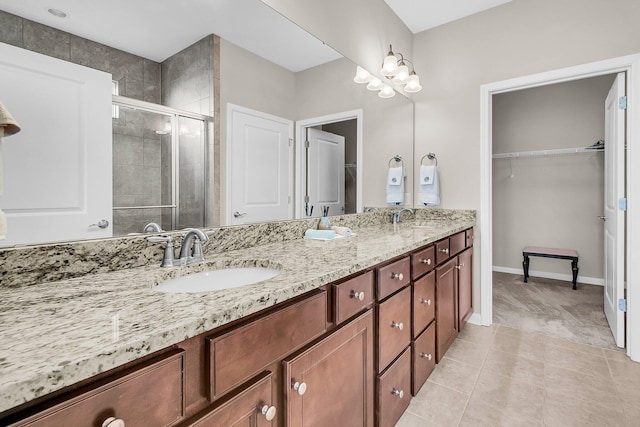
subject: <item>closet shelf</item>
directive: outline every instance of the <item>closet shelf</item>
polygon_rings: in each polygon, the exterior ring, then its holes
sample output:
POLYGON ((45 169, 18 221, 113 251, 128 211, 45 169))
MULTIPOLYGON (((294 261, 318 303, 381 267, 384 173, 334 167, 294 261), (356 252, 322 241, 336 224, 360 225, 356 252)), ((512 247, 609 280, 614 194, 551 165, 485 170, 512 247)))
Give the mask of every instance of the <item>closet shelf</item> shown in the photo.
POLYGON ((528 151, 517 152, 503 153, 497 153, 492 155, 493 159, 508 158, 532 157, 537 156, 557 155, 568 154, 583 153, 592 152, 600 152, 604 151, 604 148, 584 147, 575 147, 577 148, 555 149, 550 150, 528 151))

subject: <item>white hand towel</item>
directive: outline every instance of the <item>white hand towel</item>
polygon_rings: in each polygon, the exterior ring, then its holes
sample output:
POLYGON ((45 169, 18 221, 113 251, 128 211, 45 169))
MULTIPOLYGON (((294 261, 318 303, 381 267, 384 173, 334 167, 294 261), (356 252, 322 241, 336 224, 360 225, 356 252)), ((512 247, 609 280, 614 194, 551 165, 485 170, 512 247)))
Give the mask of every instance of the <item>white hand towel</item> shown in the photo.
POLYGON ((440 193, 437 169, 435 165, 421 165, 420 170, 420 201, 426 206, 438 206, 440 203, 440 193))
POLYGON ((387 204, 396 205, 402 205, 404 202, 404 171, 402 166, 389 168, 387 182, 387 204))

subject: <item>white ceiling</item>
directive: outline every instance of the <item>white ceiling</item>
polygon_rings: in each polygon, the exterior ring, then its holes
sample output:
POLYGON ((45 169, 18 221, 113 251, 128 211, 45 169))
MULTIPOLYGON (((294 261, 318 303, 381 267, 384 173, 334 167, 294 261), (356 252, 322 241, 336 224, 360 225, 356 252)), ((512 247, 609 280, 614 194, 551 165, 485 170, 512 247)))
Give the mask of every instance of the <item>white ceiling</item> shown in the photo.
MULTIPOLYGON (((107 45, 160 62, 209 34, 216 34, 229 41, 292 71, 299 71, 340 58, 340 54, 283 17, 258 0, 143 0, 30 0, 26 1, 0 0, 0 9, 13 14, 107 45), (69 15, 66 19, 57 18, 46 12, 51 8, 62 10, 69 15)), ((511 0, 385 0, 414 33, 499 5, 511 0)))
POLYGON ((385 0, 386 2, 414 34, 477 13, 500 5, 512 1, 510 0, 385 0))

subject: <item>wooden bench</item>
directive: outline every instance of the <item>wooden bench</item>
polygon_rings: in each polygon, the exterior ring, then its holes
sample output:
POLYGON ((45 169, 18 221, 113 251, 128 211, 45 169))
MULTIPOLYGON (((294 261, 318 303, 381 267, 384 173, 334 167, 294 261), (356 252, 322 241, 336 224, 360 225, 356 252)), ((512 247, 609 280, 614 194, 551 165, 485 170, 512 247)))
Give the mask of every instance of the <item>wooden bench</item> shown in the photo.
POLYGON ((578 255, 577 251, 569 249, 546 248, 542 247, 525 247, 523 250, 523 258, 524 282, 527 283, 529 275, 529 257, 532 256, 561 259, 571 260, 571 265, 573 276, 573 290, 576 290, 576 284, 578 273, 578 255))

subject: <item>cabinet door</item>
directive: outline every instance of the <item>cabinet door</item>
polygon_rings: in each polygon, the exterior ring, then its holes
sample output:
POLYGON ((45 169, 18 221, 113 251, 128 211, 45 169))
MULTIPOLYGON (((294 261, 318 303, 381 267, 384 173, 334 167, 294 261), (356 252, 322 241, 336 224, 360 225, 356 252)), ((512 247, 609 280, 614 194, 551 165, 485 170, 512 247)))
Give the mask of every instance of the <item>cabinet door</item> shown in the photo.
POLYGON ((441 266, 436 269, 436 361, 439 363, 445 353, 457 335, 457 324, 458 320, 457 315, 456 279, 457 277, 456 273, 457 258, 453 258, 441 266))
POLYGON ((414 282, 413 287, 413 302, 412 300, 413 310, 412 337, 415 339, 431 322, 435 317, 435 272, 432 272, 414 282))
POLYGON ((216 404, 214 408, 198 415, 181 425, 181 427, 238 427, 242 426, 251 427, 268 427, 273 425, 273 419, 275 418, 277 409, 270 405, 273 401, 272 391, 273 374, 268 371, 259 376, 239 393, 216 404))
POLYGON ((377 371, 380 372, 386 368, 410 343, 411 337, 411 288, 407 287, 382 303, 378 307, 378 343, 377 347, 378 359, 377 371))
POLYGON ((472 290, 473 286, 472 275, 473 270, 472 266, 473 258, 473 248, 468 248, 458 256, 458 314, 458 330, 460 332, 473 312, 472 299, 472 290))
POLYGON ((373 313, 369 310, 329 335, 309 348, 284 360, 285 380, 285 398, 287 410, 285 417, 287 427, 322 426, 332 427, 341 426, 373 426, 373 313))

